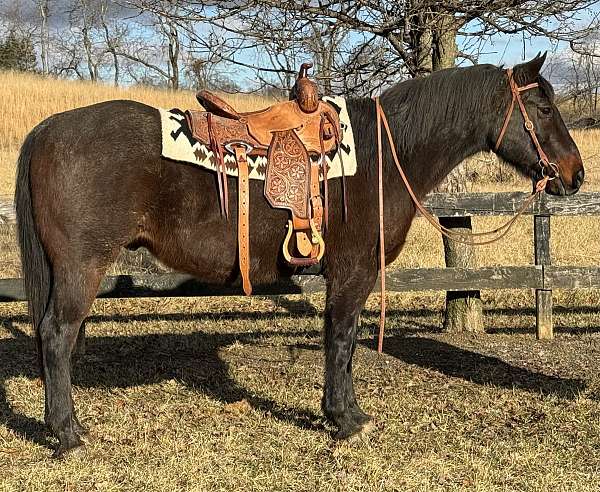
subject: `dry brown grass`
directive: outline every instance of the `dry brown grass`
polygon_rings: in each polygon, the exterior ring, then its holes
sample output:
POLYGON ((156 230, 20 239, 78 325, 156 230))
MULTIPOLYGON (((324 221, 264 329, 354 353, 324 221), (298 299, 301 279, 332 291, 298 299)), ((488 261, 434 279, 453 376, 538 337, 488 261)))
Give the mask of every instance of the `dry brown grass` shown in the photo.
MULTIPOLYGON (((8 405, 0 393, 0 473, 3 490, 307 490, 341 491, 356 490, 472 490, 597 491, 600 437, 600 383, 596 365, 600 345, 597 318, 585 312, 576 315, 590 333, 571 336, 566 332, 551 343, 536 342, 532 336, 518 333, 531 327, 531 313, 507 315, 500 307, 490 313, 496 333, 478 337, 437 334, 439 313, 424 296, 422 311, 406 310, 401 299, 393 299, 384 356, 377 355, 369 338, 362 337, 355 361, 357 390, 365 409, 377 417, 377 432, 354 445, 333 443, 319 409, 323 370, 319 318, 322 298, 236 299, 113 301, 97 301, 89 325, 88 354, 74 372, 75 396, 80 416, 94 431, 86 455, 55 463, 48 459, 48 438, 43 426, 42 389, 34 371, 35 357, 22 305, 0 305, 4 320, 0 333, 0 373, 8 405)), ((362 326, 373 330, 377 314, 376 302, 369 303, 362 326)), ((558 311, 557 325, 573 325, 570 310, 558 311)))
MULTIPOLYGON (((357 393, 365 409, 377 417, 377 432, 355 445, 333 443, 318 406, 322 390, 321 317, 323 297, 97 300, 88 323, 88 351, 74 369, 75 399, 81 419, 94 430, 87 454, 59 462, 50 461, 48 447, 56 443, 43 429, 43 390, 36 376, 34 348, 23 303, 0 304, 0 491, 191 490, 356 490, 597 491, 600 471, 600 405, 598 291, 554 292, 557 340, 540 343, 533 338, 533 295, 527 291, 483 292, 488 334, 480 337, 439 334, 443 293, 391 295, 384 356, 375 354, 371 340, 378 316, 377 297, 370 299, 362 319, 361 342, 355 358, 357 393)), ((107 99, 128 97, 162 107, 195 105, 192 94, 140 89, 117 91, 110 87, 47 80, 15 74, 0 74, 3 135, 0 140, 0 194, 12 195, 15 157, 22 137, 38 122, 51 113, 107 99)), ((600 229, 595 218, 553 218, 553 259, 557 264, 600 264, 600 229)), ((531 221, 524 218, 507 240, 479 251, 480 265, 530 264, 532 260, 531 221)), ((442 266, 441 241, 426 224, 417 219, 396 267, 442 266)), ((475 190, 528 189, 529 184, 505 174, 504 183, 494 183, 498 165, 477 161, 470 166, 478 175, 473 186, 475 190)), ((598 150, 599 132, 575 133, 586 163, 590 188, 600 184, 598 150)), ((20 275, 12 227, 0 227, 0 277, 20 275)), ((112 272, 140 272, 156 268, 137 253, 123 256, 112 272)), ((476 227, 489 227, 502 219, 476 219, 476 227)))
MULTIPOLYGON (((50 115, 71 109, 104 101, 118 99, 131 99, 157 107, 170 108, 174 107, 189 108, 198 106, 192 91, 174 91, 145 87, 117 88, 108 85, 68 81, 12 72, 0 72, 0 162, 0 195, 11 195, 14 191, 14 179, 15 163, 21 143, 28 132, 36 125, 50 115)), ((255 109, 264 103, 264 98, 253 96, 240 97, 223 95, 241 110, 255 109)))

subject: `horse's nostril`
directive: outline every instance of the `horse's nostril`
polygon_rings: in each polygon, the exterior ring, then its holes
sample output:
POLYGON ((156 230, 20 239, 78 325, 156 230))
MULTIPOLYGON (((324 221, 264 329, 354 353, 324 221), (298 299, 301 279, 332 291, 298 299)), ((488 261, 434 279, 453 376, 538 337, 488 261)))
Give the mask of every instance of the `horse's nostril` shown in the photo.
POLYGON ((579 189, 583 183, 585 174, 584 169, 580 169, 575 175, 573 179, 573 187, 579 189))

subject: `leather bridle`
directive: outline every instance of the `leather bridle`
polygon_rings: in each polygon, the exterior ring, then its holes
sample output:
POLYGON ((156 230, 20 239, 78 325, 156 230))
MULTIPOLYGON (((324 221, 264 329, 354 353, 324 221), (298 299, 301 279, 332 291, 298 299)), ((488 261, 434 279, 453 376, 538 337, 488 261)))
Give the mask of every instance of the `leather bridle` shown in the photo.
POLYGON ((379 97, 374 98, 376 107, 377 121, 378 155, 378 184, 379 206, 379 242, 381 294, 381 311, 378 344, 378 352, 382 352, 383 337, 384 333, 386 304, 385 295, 385 250, 384 227, 383 161, 382 122, 386 132, 394 162, 410 196, 420 214, 437 230, 443 235, 457 242, 470 245, 484 245, 492 243, 504 237, 509 231, 516 221, 532 203, 539 194, 545 190, 548 181, 561 177, 557 165, 549 160, 542 148, 535 132, 535 127, 527 112, 521 97, 521 92, 538 87, 540 83, 534 83, 519 87, 514 79, 512 68, 506 70, 507 76, 512 97, 506 116, 495 146, 497 152, 505 134, 517 102, 524 120, 524 125, 531 138, 539 157, 539 164, 542 170, 542 178, 536 182, 535 189, 519 208, 514 216, 501 226, 493 230, 476 233, 468 233, 458 232, 442 226, 434 216, 425 208, 417 197, 400 163, 391 131, 384 111, 380 103, 379 97), (492 239, 477 241, 472 238, 491 236, 495 235, 492 239))
POLYGON ((495 145, 495 152, 498 151, 514 111, 515 101, 517 102, 524 120, 524 127, 527 130, 538 153, 539 159, 539 164, 542 170, 542 177, 550 176, 550 180, 554 179, 560 176, 559 168, 556 163, 551 162, 542 148, 536 135, 534 125, 528 114, 521 97, 521 92, 531 89, 539 87, 539 83, 533 83, 519 87, 514 79, 513 70, 509 68, 506 72, 512 95, 512 99, 499 135, 495 145))

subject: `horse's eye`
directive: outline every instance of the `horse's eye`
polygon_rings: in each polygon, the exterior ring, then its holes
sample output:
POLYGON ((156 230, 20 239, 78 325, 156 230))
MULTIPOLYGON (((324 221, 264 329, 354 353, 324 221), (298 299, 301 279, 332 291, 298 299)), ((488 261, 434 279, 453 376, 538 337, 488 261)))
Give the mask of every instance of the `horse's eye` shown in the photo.
POLYGON ((550 107, 540 107, 539 110, 543 115, 548 116, 552 114, 552 108, 550 107))

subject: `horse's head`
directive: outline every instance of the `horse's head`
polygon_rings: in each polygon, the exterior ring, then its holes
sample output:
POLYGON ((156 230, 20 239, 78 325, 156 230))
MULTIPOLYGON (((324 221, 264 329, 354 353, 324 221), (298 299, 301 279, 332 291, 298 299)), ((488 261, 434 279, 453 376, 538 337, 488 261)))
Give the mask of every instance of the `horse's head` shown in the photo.
POLYGON ((570 195, 577 192, 584 180, 584 168, 577 146, 571 137, 555 104, 553 86, 539 74, 547 55, 544 54, 505 72, 502 88, 504 94, 491 140, 496 142, 495 150, 504 159, 528 175, 538 179, 548 176, 552 179, 547 183, 546 192, 556 195, 570 195))

